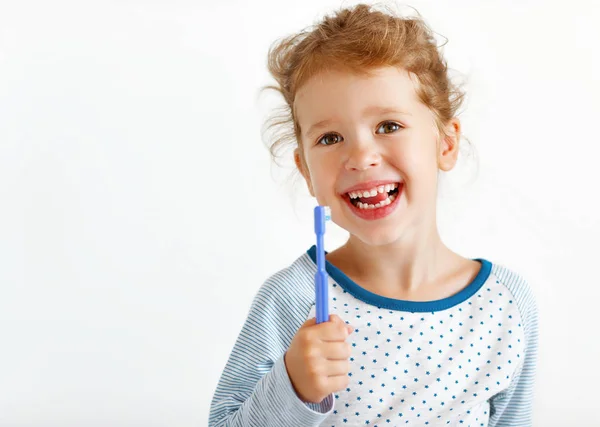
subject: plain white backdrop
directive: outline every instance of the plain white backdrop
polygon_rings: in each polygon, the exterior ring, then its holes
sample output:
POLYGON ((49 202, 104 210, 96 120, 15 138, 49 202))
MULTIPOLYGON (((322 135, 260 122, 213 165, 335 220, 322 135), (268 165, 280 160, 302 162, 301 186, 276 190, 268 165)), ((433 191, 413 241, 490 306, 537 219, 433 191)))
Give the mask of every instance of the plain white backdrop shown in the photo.
MULTIPOLYGON (((343 3, 328 0, 182 1, 18 1, 0 0, 0 426, 206 426, 211 396, 257 289, 269 275, 289 264, 312 244, 312 201, 301 182, 287 180, 293 169, 273 167, 260 135, 264 118, 281 100, 269 92, 259 98, 259 88, 272 82, 266 71, 266 53, 272 41, 308 26, 343 3)), ((535 426, 600 426, 597 401, 600 375, 598 243, 600 235, 598 176, 600 99, 600 7, 596 1, 452 1, 409 1, 440 36, 450 68, 466 83, 467 97, 461 116, 464 135, 476 146, 477 158, 462 154, 457 170, 443 176, 439 213, 440 232, 447 245, 465 256, 483 257, 517 271, 529 281, 537 297, 540 313, 540 358, 535 397, 535 426)), ((344 231, 332 228, 327 241, 329 251, 344 241, 344 231)))

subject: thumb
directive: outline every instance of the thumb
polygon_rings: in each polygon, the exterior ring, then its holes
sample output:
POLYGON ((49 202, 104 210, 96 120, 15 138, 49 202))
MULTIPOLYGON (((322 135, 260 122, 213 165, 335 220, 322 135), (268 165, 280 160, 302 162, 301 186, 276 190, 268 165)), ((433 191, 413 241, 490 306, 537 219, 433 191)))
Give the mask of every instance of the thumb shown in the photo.
POLYGON ((309 327, 315 325, 316 325, 316 319, 317 318, 313 317, 306 320, 301 327, 302 328, 309 327))
POLYGON ((335 323, 340 323, 345 325, 348 332, 348 334, 352 333, 354 329, 354 327, 348 324, 337 315, 336 314, 332 314, 331 316, 330 314, 330 321, 331 321, 335 323))

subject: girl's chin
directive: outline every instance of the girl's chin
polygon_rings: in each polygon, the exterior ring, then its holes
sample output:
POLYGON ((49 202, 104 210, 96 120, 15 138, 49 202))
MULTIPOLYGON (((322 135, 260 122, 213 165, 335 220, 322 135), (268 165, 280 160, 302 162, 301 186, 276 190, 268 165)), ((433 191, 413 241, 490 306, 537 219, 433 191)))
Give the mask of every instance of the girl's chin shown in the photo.
MULTIPOLYGON (((346 214, 342 223, 338 225, 345 230, 352 236, 367 245, 372 246, 382 246, 394 244, 405 238, 407 233, 411 230, 416 231, 413 227, 417 224, 406 215, 393 215, 389 217, 384 221, 367 221, 361 220, 351 215, 346 214)), ((396 212, 399 213, 405 207, 400 205, 396 212)))
POLYGON ((370 246, 386 246, 398 242, 401 237, 399 228, 394 226, 394 228, 379 226, 377 230, 373 230, 357 229, 353 227, 355 229, 350 229, 349 232, 353 238, 360 240, 364 244, 370 246))

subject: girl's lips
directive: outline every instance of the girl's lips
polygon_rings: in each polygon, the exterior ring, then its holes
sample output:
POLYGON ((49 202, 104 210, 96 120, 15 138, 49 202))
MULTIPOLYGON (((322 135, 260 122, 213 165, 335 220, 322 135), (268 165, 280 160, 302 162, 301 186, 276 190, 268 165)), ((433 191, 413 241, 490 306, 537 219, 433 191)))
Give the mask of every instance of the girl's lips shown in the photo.
POLYGON ((402 197, 404 184, 400 183, 398 187, 398 191, 395 198, 389 205, 378 208, 370 209, 363 209, 359 208, 352 203, 348 195, 343 196, 346 203, 349 208, 354 214, 362 219, 367 220, 376 220, 381 219, 389 215, 397 208, 399 199, 402 197))

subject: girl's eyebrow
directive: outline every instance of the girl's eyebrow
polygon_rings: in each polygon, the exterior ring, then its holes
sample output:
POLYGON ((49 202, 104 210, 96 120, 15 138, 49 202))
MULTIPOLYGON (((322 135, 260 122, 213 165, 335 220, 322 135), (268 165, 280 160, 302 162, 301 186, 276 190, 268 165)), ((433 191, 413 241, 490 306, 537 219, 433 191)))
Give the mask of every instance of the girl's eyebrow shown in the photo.
MULTIPOLYGON (((379 114, 391 114, 413 115, 405 111, 402 111, 395 107, 369 106, 364 109, 362 113, 363 116, 369 116, 379 114)), ((325 127, 332 123, 336 121, 335 119, 325 119, 311 126, 307 132, 307 135, 312 135, 316 131, 321 128, 325 127)))

